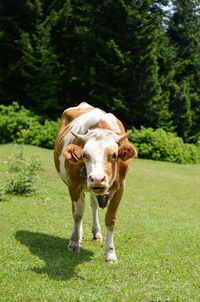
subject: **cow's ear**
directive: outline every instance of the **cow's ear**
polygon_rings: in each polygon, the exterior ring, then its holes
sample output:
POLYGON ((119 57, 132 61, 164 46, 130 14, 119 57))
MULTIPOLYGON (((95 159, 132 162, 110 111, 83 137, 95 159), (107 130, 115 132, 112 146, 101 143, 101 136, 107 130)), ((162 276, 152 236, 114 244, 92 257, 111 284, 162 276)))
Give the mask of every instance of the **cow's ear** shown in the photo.
POLYGON ((119 148, 118 152, 118 156, 119 160, 124 161, 126 161, 136 156, 137 156, 137 152, 134 146, 129 143, 124 143, 126 144, 122 144, 119 148))
POLYGON ((74 144, 70 144, 64 149, 63 154, 64 158, 69 159, 71 163, 75 164, 79 164, 83 160, 82 155, 82 147, 79 146, 74 144))

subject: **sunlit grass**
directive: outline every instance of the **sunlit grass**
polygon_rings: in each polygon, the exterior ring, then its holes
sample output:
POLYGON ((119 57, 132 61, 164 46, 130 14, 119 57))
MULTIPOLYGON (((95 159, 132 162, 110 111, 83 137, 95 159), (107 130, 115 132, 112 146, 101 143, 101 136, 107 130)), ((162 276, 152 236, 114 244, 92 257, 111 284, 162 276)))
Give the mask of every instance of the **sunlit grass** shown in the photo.
MULTIPOLYGON (((182 165, 134 159, 127 178, 125 192, 119 208, 118 217, 114 240, 119 264, 111 265, 104 262, 104 254, 105 240, 102 244, 92 241, 92 219, 88 195, 84 220, 84 245, 79 255, 67 251, 67 246, 72 228, 71 205, 67 189, 57 174, 53 162, 53 151, 25 145, 24 151, 25 157, 29 158, 37 153, 44 169, 38 172, 39 178, 36 183, 37 193, 30 197, 13 197, 9 200, 0 203, 0 301, 200 301, 200 197, 200 165, 182 165)), ((20 146, 14 145, 0 145, 0 176, 1 184, 5 183, 5 174, 7 167, 5 162, 9 154, 17 154, 20 146)), ((105 231, 104 222, 105 210, 99 210, 103 234, 105 239, 105 231)))

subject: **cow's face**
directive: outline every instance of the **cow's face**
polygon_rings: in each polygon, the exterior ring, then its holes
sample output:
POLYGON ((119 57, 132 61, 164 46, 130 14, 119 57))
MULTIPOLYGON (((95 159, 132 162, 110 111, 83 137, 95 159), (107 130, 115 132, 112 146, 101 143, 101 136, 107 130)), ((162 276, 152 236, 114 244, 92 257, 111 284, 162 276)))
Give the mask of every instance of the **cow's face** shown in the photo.
POLYGON ((135 156, 137 153, 135 149, 131 144, 127 143, 119 147, 118 143, 123 139, 124 139, 129 135, 127 134, 121 136, 117 135, 117 134, 107 130, 96 129, 89 131, 86 135, 82 136, 74 134, 83 140, 85 144, 83 148, 72 144, 66 147, 68 151, 63 153, 65 157, 71 160, 75 164, 79 163, 82 161, 84 161, 86 167, 87 175, 87 187, 91 190, 97 195, 101 195, 105 194, 108 189, 112 186, 116 177, 117 169, 117 160, 126 161, 135 156))
POLYGON ((83 159, 85 163, 87 174, 87 184, 88 188, 92 190, 96 194, 104 194, 107 190, 113 183, 116 176, 117 168, 117 164, 118 146, 114 139, 110 137, 99 138, 93 137, 86 142, 83 151, 83 159))

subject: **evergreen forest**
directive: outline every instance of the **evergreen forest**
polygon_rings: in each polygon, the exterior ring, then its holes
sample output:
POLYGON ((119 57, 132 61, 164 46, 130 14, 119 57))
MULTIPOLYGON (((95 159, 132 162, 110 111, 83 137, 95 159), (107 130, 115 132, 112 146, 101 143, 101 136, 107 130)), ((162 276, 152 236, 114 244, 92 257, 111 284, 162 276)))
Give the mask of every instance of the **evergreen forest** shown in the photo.
POLYGON ((162 128, 166 131, 177 133, 185 142, 196 143, 200 135, 200 0, 100 0, 0 0, 0 100, 2 104, 9 105, 14 101, 24 106, 36 114, 52 119, 60 117, 63 110, 84 101, 114 114, 129 128, 134 126, 137 130, 141 127, 162 128))

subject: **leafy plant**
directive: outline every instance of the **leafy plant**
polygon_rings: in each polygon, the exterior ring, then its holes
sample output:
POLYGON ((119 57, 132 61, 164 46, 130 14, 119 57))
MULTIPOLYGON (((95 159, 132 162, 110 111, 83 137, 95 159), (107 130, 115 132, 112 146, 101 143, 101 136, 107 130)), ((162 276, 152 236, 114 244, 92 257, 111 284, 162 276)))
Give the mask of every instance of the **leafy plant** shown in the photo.
POLYGON ((30 171, 23 169, 22 169, 15 174, 11 175, 10 179, 6 185, 5 188, 5 192, 6 194, 19 195, 23 195, 27 196, 32 194, 35 190, 33 184, 35 180, 32 173, 30 171))
POLYGON ((16 142, 21 143, 21 138, 23 138, 23 134, 22 130, 24 129, 28 129, 35 126, 36 127, 39 123, 40 125, 40 119, 38 116, 34 115, 28 110, 23 107, 24 106, 20 107, 17 102, 13 102, 12 105, 8 106, 0 105, 0 133, 1 133, 0 137, 1 143, 16 142))
POLYGON ((0 105, 0 139, 1 143, 6 143, 11 142, 23 144, 30 144, 43 147, 52 149, 54 145, 55 138, 59 127, 59 122, 45 120, 44 123, 42 118, 36 115, 33 115, 31 111, 19 106, 17 102, 13 102, 12 105, 8 106, 0 105))
MULTIPOLYGON (((23 153, 23 144, 30 144, 51 149, 53 148, 56 136, 59 126, 59 122, 46 120, 42 123, 42 118, 38 116, 34 116, 31 112, 23 107, 21 107, 16 103, 14 103, 8 107, 1 105, 0 108, 0 138, 2 143, 10 142, 21 143, 21 154, 17 155, 14 161, 9 162, 10 171, 18 170, 18 166, 20 166, 22 161, 24 162, 23 153)), ((140 130, 133 128, 131 130, 130 141, 136 146, 140 158, 167 161, 181 163, 195 163, 200 162, 200 143, 199 136, 196 137, 197 145, 184 143, 182 138, 176 136, 176 134, 168 132, 160 128, 156 130, 142 127, 140 130)), ((32 165, 38 166, 36 158, 34 165, 32 161, 32 165)))
POLYGON ((41 164, 37 157, 35 156, 29 161, 24 158, 23 149, 24 136, 22 136, 22 143, 20 152, 16 155, 12 154, 9 157, 7 161, 8 165, 8 169, 7 173, 9 177, 7 182, 5 186, 1 188, 0 196, 0 200, 5 200, 5 194, 18 195, 23 195, 28 196, 32 194, 35 190, 35 185, 34 187, 36 171, 41 170, 41 164))
POLYGON ((200 162, 200 147, 193 144, 188 144, 183 142, 182 138, 176 136, 175 134, 166 132, 162 129, 155 130, 151 128, 147 128, 141 127, 140 131, 134 128, 131 129, 131 134, 129 137, 130 141, 134 144, 138 152, 138 156, 141 158, 157 160, 173 162, 182 163, 182 164, 189 163, 195 163, 200 162))

